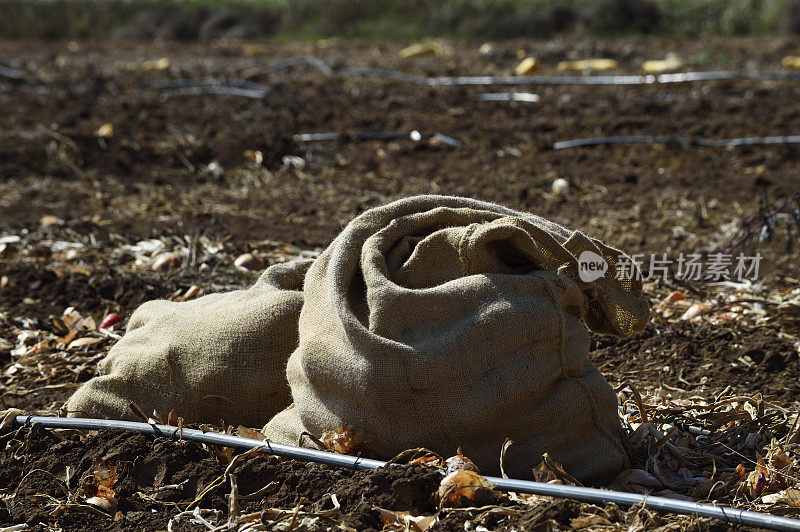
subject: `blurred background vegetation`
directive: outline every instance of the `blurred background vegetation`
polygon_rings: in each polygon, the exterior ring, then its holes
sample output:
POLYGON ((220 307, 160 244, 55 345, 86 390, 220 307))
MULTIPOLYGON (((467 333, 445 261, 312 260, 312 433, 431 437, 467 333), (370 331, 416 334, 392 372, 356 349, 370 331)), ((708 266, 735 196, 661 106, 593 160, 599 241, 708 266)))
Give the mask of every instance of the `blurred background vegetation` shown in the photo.
POLYGON ((151 0, 0 0, 0 39, 52 39, 117 37, 142 39, 159 38, 167 40, 211 40, 221 38, 269 39, 278 41, 329 38, 399 40, 439 37, 473 40, 513 38, 548 38, 555 35, 574 36, 630 36, 648 34, 683 37, 701 37, 711 35, 753 35, 800 34, 800 0, 393 0, 174 0, 167 2, 151 0))

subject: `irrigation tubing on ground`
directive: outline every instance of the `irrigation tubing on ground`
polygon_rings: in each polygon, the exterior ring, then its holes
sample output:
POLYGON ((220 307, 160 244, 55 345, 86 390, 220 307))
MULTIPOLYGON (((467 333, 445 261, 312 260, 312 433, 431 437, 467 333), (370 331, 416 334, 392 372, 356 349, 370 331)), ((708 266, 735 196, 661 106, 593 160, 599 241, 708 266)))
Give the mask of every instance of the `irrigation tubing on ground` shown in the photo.
POLYGON ((299 65, 307 65, 315 67, 325 75, 330 77, 334 73, 333 69, 324 62, 316 57, 305 55, 295 56, 284 59, 271 64, 266 67, 266 72, 273 72, 299 65))
POLYGON ((155 88, 167 89, 172 88, 180 88, 198 86, 220 86, 269 90, 270 87, 250 81, 227 77, 223 78, 215 78, 207 77, 205 78, 183 78, 160 80, 153 82, 152 86, 155 88))
MULTIPOLYGON (((640 505, 656 510, 700 517, 712 518, 740 525, 788 531, 800 531, 800 520, 782 517, 763 513, 660 497, 583 487, 559 485, 522 480, 485 477, 499 489, 575 500, 592 503, 612 503, 625 507, 640 505)), ((128 430, 150 435, 185 440, 246 450, 261 448, 263 452, 274 455, 354 469, 375 469, 386 466, 386 462, 273 443, 230 435, 164 425, 112 420, 49 417, 18 415, 13 421, 20 426, 38 424, 46 428, 91 430, 114 429, 128 430)))
POLYGON ((5 66, 0 65, 0 78, 4 78, 14 83, 27 83, 35 85, 40 83, 40 81, 34 78, 27 76, 21 72, 5 66))
POLYGON ((555 76, 477 76, 443 77, 430 78, 430 85, 441 86, 473 86, 496 85, 639 85, 655 83, 655 76, 627 75, 589 75, 585 76, 573 75, 557 75, 555 76))
POLYGON ((538 94, 523 92, 509 92, 505 93, 483 93, 478 95, 478 101, 495 102, 503 102, 507 101, 531 103, 539 102, 540 98, 538 94))
MULTIPOLYGON (((265 72, 275 72, 299 65, 308 65, 317 69, 326 76, 339 76, 368 77, 401 81, 424 86, 479 86, 502 85, 633 85, 665 84, 723 80, 755 80, 800 81, 800 72, 751 70, 735 71, 703 71, 661 74, 657 75, 588 75, 516 76, 444 76, 436 77, 422 76, 394 70, 364 67, 345 67, 334 69, 319 58, 305 55, 287 58, 265 66, 265 72)), ((166 80, 153 83, 155 88, 178 88, 201 85, 219 85, 258 90, 270 90, 266 86, 240 80, 203 78, 195 80, 189 79, 166 80)), ((0 65, 0 77, 19 83, 41 84, 40 81, 8 67, 0 65)))
POLYGON ((416 141, 427 139, 434 139, 448 146, 455 147, 462 147, 461 141, 440 133, 422 133, 415 130, 410 132, 379 131, 373 132, 362 132, 351 135, 336 133, 322 133, 298 134, 293 136, 293 141, 303 143, 307 142, 330 141, 349 138, 357 141, 376 140, 389 140, 408 139, 416 141))
POLYGON ((152 88, 163 89, 176 89, 192 87, 206 87, 210 86, 219 87, 227 87, 244 89, 257 90, 266 92, 272 90, 269 86, 241 79, 227 77, 223 78, 217 78, 207 77, 205 78, 183 78, 159 80, 152 83, 152 88))
POLYGON ((343 76, 366 77, 385 79, 390 79, 407 82, 419 85, 424 85, 431 86, 435 85, 432 78, 396 71, 375 68, 353 67, 345 67, 336 71, 336 74, 343 76))
POLYGON ((176 89, 168 89, 163 92, 167 95, 220 95, 237 96, 255 99, 262 99, 269 93, 267 91, 226 86, 209 85, 207 86, 194 86, 176 89))
POLYGON ((472 86, 495 85, 634 85, 664 84, 724 80, 761 80, 800 81, 800 72, 750 70, 738 71, 703 71, 661 74, 657 75, 583 75, 523 76, 459 76, 427 77, 393 70, 365 67, 346 67, 334 69, 318 58, 304 55, 292 57, 268 65, 265 70, 272 72, 300 64, 306 64, 314 66, 320 70, 327 76, 337 75, 342 76, 369 77, 402 81, 424 86, 472 86))
MULTIPOLYGON (((327 76, 348 76, 396 80, 429 87, 464 86, 523 85, 596 85, 614 86, 683 83, 689 82, 738 79, 800 81, 800 73, 790 72, 749 70, 741 72, 723 71, 690 72, 654 75, 565 75, 543 76, 484 76, 428 77, 386 69, 362 67, 345 67, 335 70, 320 59, 305 55, 290 57, 266 66, 265 72, 274 72, 298 65, 311 65, 327 76)), ((184 95, 217 94, 262 98, 271 90, 269 86, 235 78, 181 78, 155 81, 151 87, 184 95)), ((38 83, 16 71, 0 65, 0 76, 18 82, 38 83)), ((538 101, 534 99, 504 97, 514 101, 538 101)), ((494 101, 491 96, 486 96, 487 101, 494 101)))
POLYGON ((545 85, 641 85, 679 83, 721 80, 769 80, 800 81, 800 73, 764 71, 746 71, 742 72, 726 71, 707 71, 654 75, 566 75, 544 76, 480 76, 428 78, 428 84, 444 86, 453 85, 516 85, 520 84, 545 85))
POLYGON ((800 143, 800 135, 784 136, 750 137, 744 138, 712 139, 667 136, 647 135, 626 135, 624 136, 613 136, 593 137, 556 142, 553 146, 554 150, 581 147, 616 144, 633 144, 637 143, 654 144, 671 144, 706 147, 724 147, 758 145, 789 144, 795 144, 800 143))

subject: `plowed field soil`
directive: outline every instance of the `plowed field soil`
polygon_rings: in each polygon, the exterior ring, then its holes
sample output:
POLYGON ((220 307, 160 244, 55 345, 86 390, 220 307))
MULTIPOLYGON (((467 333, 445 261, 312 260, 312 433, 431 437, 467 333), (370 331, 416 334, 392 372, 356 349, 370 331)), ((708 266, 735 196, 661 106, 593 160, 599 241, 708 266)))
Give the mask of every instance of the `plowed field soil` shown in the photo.
MULTIPOLYGON (((629 85, 546 84, 441 86, 355 73, 350 67, 390 70, 423 77, 512 75, 522 56, 536 57, 540 65, 535 75, 556 76, 558 61, 596 57, 616 58, 620 66, 610 74, 639 74, 642 61, 675 52, 687 62, 682 71, 780 71, 783 56, 799 54, 800 38, 682 41, 650 39, 602 42, 561 41, 496 43, 491 50, 465 43, 441 43, 441 55, 400 58, 401 45, 377 43, 258 44, 220 41, 208 46, 128 42, 0 43, 0 64, 23 74, 23 80, 0 76, 0 397, 6 406, 53 415, 79 384, 94 375, 94 364, 114 339, 83 347, 81 367, 20 371, 19 331, 58 331, 54 321, 68 306, 98 322, 111 311, 125 318, 144 300, 174 296, 194 284, 209 292, 248 285, 256 275, 232 268, 234 257, 255 250, 265 265, 292 255, 318 253, 355 214, 410 194, 431 193, 470 196, 533 212, 642 256, 721 252, 743 220, 800 192, 800 143, 707 148, 678 142, 606 145, 555 150, 553 143, 584 137, 642 135, 715 139, 798 135, 800 79, 737 79, 629 85), (181 267, 166 272, 140 266, 142 241, 158 241, 165 251, 181 245, 188 250, 181 267), (539 101, 484 101, 487 93, 536 93, 539 101), (296 56, 316 56, 331 70, 301 62, 288 67, 277 62, 296 56), (308 141, 298 134, 338 133, 338 139, 308 141), (364 140, 360 134, 402 132, 397 138, 364 140), (552 182, 567 179, 568 193, 553 193, 552 182), (217 242, 222 252, 203 255, 217 242)), ((26 523, 34 530, 200 530, 205 528, 184 511, 192 502, 215 527, 227 521, 229 484, 198 497, 227 467, 223 450, 117 432, 58 433, 35 427, 0 433, 0 495, 15 495, 0 513, 0 527, 26 523), (116 464, 118 509, 112 514, 66 501, 68 493, 82 493, 102 460, 116 464)), ((788 408, 796 408, 800 381, 796 320, 768 325, 659 321, 629 340, 593 336, 591 357, 614 387, 630 383, 641 390, 666 389, 676 397, 731 392, 768 396, 788 408)), ((370 472, 352 472, 258 455, 245 459, 234 469, 240 495, 253 494, 273 480, 276 488, 241 501, 243 511, 300 507, 320 515, 341 505, 335 521, 360 530, 384 526, 376 508, 434 514, 438 473, 417 466, 370 472)), ((499 495, 493 504, 511 509, 507 514, 444 513, 432 530, 510 529, 566 529, 586 523, 586 504, 543 500, 534 510, 499 495)), ((757 234, 736 251, 762 254, 759 276, 789 291, 797 286, 799 258, 789 211, 778 217, 770 239, 756 245, 757 234)), ((678 526, 671 518, 605 506, 588 512, 623 527, 678 526)), ((707 288, 666 279, 652 282, 653 305, 670 290, 703 295, 707 288)), ((282 527, 328 527, 333 520, 288 518, 282 527)), ((723 523, 693 520, 679 526, 726 529, 723 523)))

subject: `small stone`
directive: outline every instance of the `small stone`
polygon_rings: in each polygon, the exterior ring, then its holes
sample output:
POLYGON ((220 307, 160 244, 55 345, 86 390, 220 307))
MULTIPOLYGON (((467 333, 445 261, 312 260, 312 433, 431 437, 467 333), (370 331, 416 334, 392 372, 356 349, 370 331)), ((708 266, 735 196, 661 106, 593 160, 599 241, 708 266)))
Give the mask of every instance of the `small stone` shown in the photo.
POLYGON ((482 44, 479 48, 479 54, 483 56, 489 56, 494 54, 496 50, 495 49, 494 45, 491 43, 487 42, 482 44))
POLYGON ((57 226, 62 226, 65 222, 61 219, 53 215, 47 214, 40 217, 40 224, 45 227, 49 227, 59 225, 57 226))
POLYGON ((207 171, 215 178, 221 178, 224 174, 224 168, 216 161, 211 161, 207 166, 207 171))
POLYGON ((551 191, 554 196, 561 197, 566 197, 569 192, 569 184, 567 180, 563 178, 556 178, 552 183, 551 187, 551 191))
POLYGON ((114 134, 114 126, 111 122, 102 124, 95 132, 94 135, 100 138, 111 138, 114 134))

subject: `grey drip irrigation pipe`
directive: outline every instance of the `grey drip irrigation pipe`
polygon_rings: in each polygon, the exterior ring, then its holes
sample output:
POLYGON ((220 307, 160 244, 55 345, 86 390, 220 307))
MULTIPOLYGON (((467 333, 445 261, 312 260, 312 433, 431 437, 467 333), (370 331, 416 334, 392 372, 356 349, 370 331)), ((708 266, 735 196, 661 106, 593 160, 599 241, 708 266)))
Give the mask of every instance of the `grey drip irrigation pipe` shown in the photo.
MULTIPOLYGON (((661 497, 598 489, 492 477, 484 477, 501 490, 570 499, 590 503, 612 503, 625 507, 642 505, 654 510, 715 519, 740 525, 787 531, 800 531, 800 520, 720 506, 690 502, 661 497)), ((198 442, 246 450, 262 447, 264 452, 274 455, 360 470, 385 467, 387 462, 274 443, 230 435, 156 424, 111 420, 46 417, 18 415, 14 421, 16 425, 38 424, 47 428, 76 429, 84 430, 123 429, 150 435, 198 442)))

